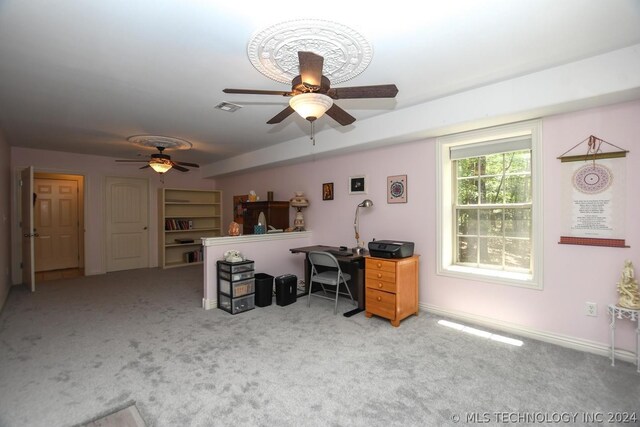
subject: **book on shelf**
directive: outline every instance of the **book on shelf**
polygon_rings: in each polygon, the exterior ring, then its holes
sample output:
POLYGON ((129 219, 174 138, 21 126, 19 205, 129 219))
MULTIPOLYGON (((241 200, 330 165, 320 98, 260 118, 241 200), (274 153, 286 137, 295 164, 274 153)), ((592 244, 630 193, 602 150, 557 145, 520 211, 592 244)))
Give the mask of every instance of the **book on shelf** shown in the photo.
POLYGON ((194 243, 194 239, 174 239, 176 243, 183 244, 185 244, 194 243))
POLYGON ((193 220, 177 219, 170 218, 165 220, 165 231, 186 230, 193 230, 193 220))
POLYGON ((203 253, 202 249, 198 249, 193 251, 185 252, 183 256, 186 263, 190 263, 203 261, 203 253))

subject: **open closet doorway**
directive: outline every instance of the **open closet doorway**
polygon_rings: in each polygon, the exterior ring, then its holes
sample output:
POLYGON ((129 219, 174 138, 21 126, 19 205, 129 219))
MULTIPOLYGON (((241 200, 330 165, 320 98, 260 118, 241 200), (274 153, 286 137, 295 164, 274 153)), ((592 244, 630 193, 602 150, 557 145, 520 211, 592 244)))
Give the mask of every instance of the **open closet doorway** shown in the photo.
POLYGON ((34 177, 34 226, 36 234, 35 243, 35 278, 37 282, 75 277, 84 275, 84 177, 80 175, 35 172, 34 177))

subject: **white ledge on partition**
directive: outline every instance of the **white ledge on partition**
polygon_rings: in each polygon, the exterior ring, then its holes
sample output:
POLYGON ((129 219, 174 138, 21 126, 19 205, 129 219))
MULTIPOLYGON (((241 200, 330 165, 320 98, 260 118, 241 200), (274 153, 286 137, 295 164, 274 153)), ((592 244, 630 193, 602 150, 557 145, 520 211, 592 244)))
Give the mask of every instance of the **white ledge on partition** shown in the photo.
POLYGON ((237 243, 243 243, 256 242, 280 240, 291 239, 295 239, 311 237, 311 231, 296 231, 292 232, 282 232, 262 234, 258 234, 235 236, 214 237, 202 238, 202 246, 222 246, 237 243))

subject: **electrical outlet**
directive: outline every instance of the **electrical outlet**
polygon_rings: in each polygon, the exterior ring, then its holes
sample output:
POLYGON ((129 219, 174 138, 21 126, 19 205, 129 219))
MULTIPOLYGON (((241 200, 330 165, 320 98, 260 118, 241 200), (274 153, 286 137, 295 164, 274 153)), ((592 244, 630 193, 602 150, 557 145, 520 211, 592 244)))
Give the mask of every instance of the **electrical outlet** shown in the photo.
POLYGON ((591 316, 596 317, 597 315, 597 304, 592 302, 586 302, 585 309, 585 313, 587 316, 591 316))

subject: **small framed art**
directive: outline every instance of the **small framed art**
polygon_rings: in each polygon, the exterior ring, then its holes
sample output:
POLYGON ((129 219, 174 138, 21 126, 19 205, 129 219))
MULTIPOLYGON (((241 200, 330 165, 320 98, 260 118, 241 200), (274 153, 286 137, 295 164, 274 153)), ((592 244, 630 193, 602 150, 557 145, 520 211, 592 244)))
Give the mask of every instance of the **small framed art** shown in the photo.
POLYGON ((334 184, 332 183, 323 183, 322 186, 322 200, 333 200, 334 198, 334 184))
POLYGON ((407 203, 407 175, 398 175, 396 176, 389 176, 387 179, 387 203, 407 203))
POLYGON ((366 176, 362 175, 354 176, 349 177, 349 194, 366 194, 366 176))

